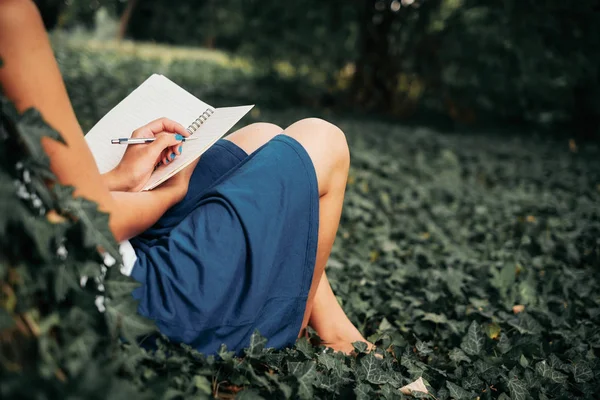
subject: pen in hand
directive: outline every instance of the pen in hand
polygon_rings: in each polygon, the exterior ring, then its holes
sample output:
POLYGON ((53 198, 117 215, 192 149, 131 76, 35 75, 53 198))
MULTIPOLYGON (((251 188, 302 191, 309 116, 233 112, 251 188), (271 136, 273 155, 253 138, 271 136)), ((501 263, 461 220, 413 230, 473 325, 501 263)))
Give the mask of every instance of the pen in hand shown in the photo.
MULTIPOLYGON (((111 144, 125 144, 129 145, 136 144, 145 144, 154 142, 157 139, 154 137, 152 138, 121 138, 111 139, 111 144)), ((188 137, 182 139, 183 142, 190 141, 198 139, 197 137, 188 137)))

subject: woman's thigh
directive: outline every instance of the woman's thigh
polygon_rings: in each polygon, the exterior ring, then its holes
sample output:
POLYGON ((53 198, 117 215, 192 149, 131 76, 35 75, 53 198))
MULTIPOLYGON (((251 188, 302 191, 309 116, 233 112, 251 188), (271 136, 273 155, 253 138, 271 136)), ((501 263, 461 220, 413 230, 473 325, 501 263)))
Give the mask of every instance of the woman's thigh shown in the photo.
POLYGON ((234 143, 248 154, 252 153, 277 135, 283 132, 283 128, 271 123, 260 122, 258 123, 254 123, 240 129, 227 136, 225 139, 234 143))

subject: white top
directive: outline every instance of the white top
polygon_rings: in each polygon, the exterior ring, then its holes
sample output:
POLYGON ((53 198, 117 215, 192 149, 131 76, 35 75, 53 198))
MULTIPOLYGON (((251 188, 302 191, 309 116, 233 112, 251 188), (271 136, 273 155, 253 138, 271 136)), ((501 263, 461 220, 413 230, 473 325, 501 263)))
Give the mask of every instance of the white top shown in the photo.
POLYGON ((123 261, 123 265, 121 268, 121 272, 125 275, 130 276, 135 263, 137 261, 137 257, 135 252, 131 244, 128 240, 120 242, 119 248, 123 261))

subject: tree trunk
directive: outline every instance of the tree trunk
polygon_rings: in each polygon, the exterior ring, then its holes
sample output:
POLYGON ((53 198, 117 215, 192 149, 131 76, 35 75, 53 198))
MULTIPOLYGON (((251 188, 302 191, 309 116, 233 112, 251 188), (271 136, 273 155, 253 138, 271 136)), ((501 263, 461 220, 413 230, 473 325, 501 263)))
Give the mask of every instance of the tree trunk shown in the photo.
POLYGON ((390 107, 394 89, 396 85, 396 72, 390 56, 389 42, 388 40, 394 16, 389 9, 377 11, 373 0, 365 0, 362 18, 360 22, 359 55, 356 64, 356 69, 352 84, 352 96, 357 105, 367 109, 382 111, 387 111, 390 107))
POLYGON ((119 28, 117 40, 123 40, 126 34, 129 23, 134 10, 139 0, 128 0, 127 5, 120 19, 120 23, 119 28))

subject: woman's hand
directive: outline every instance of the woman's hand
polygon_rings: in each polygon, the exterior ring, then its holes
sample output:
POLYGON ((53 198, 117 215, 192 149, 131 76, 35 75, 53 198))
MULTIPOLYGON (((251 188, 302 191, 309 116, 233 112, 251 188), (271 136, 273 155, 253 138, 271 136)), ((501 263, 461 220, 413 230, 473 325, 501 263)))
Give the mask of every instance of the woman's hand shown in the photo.
POLYGON ((159 163, 167 164, 177 156, 181 154, 181 145, 183 138, 189 136, 187 130, 180 124, 166 118, 162 118, 151 122, 139 128, 132 133, 132 138, 157 138, 153 143, 140 145, 129 145, 126 150, 118 166, 103 176, 106 183, 111 191, 138 191, 142 189, 159 163))
POLYGON ((174 201, 173 205, 179 202, 184 198, 187 193, 190 179, 199 160, 200 159, 196 159, 196 160, 163 183, 157 188, 153 190, 164 190, 170 193, 170 197, 174 201))

